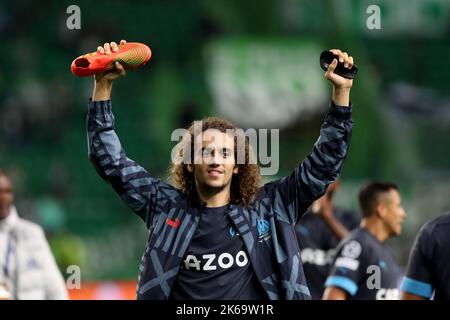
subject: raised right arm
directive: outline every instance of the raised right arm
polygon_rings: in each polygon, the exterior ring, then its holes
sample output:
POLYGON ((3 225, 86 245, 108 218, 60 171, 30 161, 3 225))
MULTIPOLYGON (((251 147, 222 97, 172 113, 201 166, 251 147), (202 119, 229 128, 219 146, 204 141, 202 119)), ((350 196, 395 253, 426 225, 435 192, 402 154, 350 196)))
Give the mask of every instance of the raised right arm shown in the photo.
MULTIPOLYGON (((125 70, 117 61, 114 69, 104 73, 95 75, 95 83, 92 98, 89 102, 88 107, 87 124, 88 150, 89 158, 102 178, 112 186, 126 204, 146 222, 147 226, 151 225, 156 209, 159 187, 166 184, 153 177, 142 167, 127 157, 125 152, 115 131, 114 118, 112 111, 111 97, 112 81, 125 74, 125 70)), ((98 48, 98 52, 102 54, 108 54, 112 51, 117 50, 117 46, 114 42, 98 48)))
POLYGON ((151 216, 152 209, 152 204, 157 191, 158 180, 154 178, 143 168, 127 157, 118 137, 114 129, 114 117, 112 111, 111 100, 103 101, 89 101, 87 121, 88 149, 89 158, 102 178, 109 183, 127 205, 136 213, 149 225, 151 216))

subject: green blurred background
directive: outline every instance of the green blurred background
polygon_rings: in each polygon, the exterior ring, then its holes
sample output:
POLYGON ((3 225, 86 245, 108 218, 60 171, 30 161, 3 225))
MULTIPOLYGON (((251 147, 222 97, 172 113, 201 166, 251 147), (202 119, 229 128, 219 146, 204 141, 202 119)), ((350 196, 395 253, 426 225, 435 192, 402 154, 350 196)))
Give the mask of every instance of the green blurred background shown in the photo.
POLYGON ((240 1, 236 0, 86 1, 5 1, 0 2, 0 165, 14 180, 19 215, 43 225, 62 271, 70 264, 82 265, 83 281, 109 279, 135 279, 147 236, 144 225, 97 175, 87 158, 85 123, 87 99, 91 96, 93 79, 74 77, 69 70, 72 60, 106 42, 124 39, 146 43, 152 48, 153 56, 145 68, 130 72, 114 85, 113 101, 117 130, 129 156, 159 177, 166 178, 171 151, 175 144, 169 137, 172 131, 206 115, 223 115, 245 128, 280 128, 280 166, 278 175, 264 178, 268 181, 286 175, 308 152, 317 138, 321 122, 331 95, 331 90, 317 61, 322 49, 340 48, 352 54, 360 70, 352 91, 355 123, 352 144, 342 175, 343 186, 337 200, 339 205, 356 208, 357 190, 370 179, 390 180, 399 184, 408 215, 402 236, 392 241, 400 261, 404 265, 415 234, 423 222, 450 209, 450 149, 448 139, 450 132, 450 0, 333 0, 323 1, 289 0, 240 1), (69 30, 66 25, 68 5, 77 4, 81 11, 81 30, 69 30), (369 30, 366 24, 368 6, 374 4, 381 8, 381 29, 369 30))

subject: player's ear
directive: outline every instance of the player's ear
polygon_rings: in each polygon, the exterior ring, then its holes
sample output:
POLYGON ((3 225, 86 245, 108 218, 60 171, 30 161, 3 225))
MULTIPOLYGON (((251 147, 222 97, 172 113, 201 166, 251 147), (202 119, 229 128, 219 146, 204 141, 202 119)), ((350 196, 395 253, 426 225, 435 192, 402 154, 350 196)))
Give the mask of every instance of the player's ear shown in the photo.
POLYGON ((383 203, 378 203, 377 207, 376 208, 376 212, 377 216, 383 219, 386 217, 387 211, 386 205, 383 203))
POLYGON ((187 170, 191 173, 193 173, 194 169, 194 166, 191 164, 187 164, 187 170))
POLYGON ((239 170, 239 166, 236 165, 233 169, 233 173, 236 174, 237 174, 239 170))

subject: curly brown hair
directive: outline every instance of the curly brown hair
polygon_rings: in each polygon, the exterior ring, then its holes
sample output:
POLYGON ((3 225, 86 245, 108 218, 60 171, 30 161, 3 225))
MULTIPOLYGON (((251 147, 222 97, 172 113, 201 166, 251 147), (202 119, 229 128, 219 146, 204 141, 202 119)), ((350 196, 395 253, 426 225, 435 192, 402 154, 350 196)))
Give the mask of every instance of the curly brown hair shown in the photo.
MULTIPOLYGON (((234 204, 242 204, 245 206, 249 206, 253 197, 258 191, 261 180, 260 169, 253 159, 252 149, 247 136, 245 136, 245 160, 243 164, 236 164, 239 168, 238 173, 233 175, 231 182, 231 198, 230 202, 234 204)), ((189 201, 199 201, 199 199, 195 185, 194 174, 188 171, 188 166, 184 160, 179 163, 172 162, 169 169, 170 178, 177 188, 187 195, 189 201)), ((228 129, 234 132, 240 129, 231 122, 227 120, 217 117, 207 117, 201 121, 201 132, 211 129, 215 129, 226 134, 228 129)), ((182 139, 177 152, 180 157, 183 158, 183 150, 190 147, 190 150, 194 150, 194 141, 196 137, 194 135, 194 121, 187 129, 187 133, 182 139), (188 146, 189 142, 192 145, 188 146)), ((237 152, 238 148, 237 135, 234 133, 234 158, 237 159, 237 152)), ((191 163, 193 163, 193 153, 191 153, 191 163)))

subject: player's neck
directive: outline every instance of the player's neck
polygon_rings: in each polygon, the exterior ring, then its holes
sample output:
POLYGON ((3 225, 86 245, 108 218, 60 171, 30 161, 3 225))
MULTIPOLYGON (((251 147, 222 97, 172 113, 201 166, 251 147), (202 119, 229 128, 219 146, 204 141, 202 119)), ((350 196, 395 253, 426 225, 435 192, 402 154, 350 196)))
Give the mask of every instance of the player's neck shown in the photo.
POLYGON ((231 194, 230 190, 230 186, 226 186, 226 187, 220 190, 215 189, 211 188, 202 188, 197 185, 197 192, 200 199, 202 203, 204 203, 206 207, 220 207, 225 205, 229 203, 231 194))
POLYGON ((364 228, 375 237, 382 243, 383 243, 389 238, 390 234, 382 222, 374 217, 372 218, 366 218, 362 220, 361 225, 364 228))

